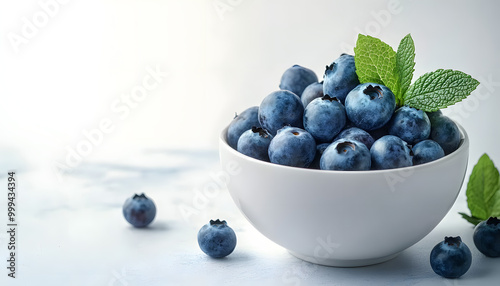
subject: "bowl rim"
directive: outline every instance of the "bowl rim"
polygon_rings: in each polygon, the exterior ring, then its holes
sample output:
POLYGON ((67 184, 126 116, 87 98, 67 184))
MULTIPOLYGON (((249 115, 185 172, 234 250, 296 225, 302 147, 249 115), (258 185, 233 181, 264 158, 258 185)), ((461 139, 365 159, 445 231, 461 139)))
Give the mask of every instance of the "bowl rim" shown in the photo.
POLYGON ((219 148, 227 148, 231 154, 243 160, 247 160, 256 164, 269 167, 272 166, 278 168, 284 168, 284 170, 292 170, 322 174, 354 175, 367 174, 384 174, 398 172, 412 172, 422 168, 426 168, 434 164, 439 164, 446 161, 452 160, 468 149, 469 145, 469 137, 463 126, 452 119, 452 120, 458 127, 461 134, 461 138, 458 149, 443 157, 433 161, 418 165, 391 169, 375 170, 353 171, 332 170, 310 169, 312 168, 295 167, 277 164, 256 159, 238 152, 238 151, 227 144, 227 131, 229 127, 229 123, 221 132, 219 138, 219 148))

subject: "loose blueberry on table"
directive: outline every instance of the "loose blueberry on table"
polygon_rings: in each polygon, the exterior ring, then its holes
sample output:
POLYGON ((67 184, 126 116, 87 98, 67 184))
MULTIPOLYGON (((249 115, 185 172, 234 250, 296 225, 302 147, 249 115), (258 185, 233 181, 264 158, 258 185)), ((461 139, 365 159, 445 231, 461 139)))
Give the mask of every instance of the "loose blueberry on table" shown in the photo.
POLYGON ((150 198, 146 197, 144 193, 138 195, 136 194, 132 197, 127 199, 124 204, 122 209, 125 219, 131 224, 135 227, 140 228, 146 227, 152 222, 155 217, 156 213, 156 208, 154 202, 150 198))
POLYGON ((444 241, 437 244, 432 250, 430 256, 430 263, 434 272, 439 275, 446 278, 457 278, 465 274, 470 268, 472 261, 472 257, 471 252, 467 245, 463 243, 460 236, 455 237, 445 237, 444 241))
POLYGON ((491 217, 487 220, 483 221, 476 226, 474 232, 473 237, 474 243, 478 250, 485 255, 489 257, 500 257, 500 220, 496 217, 491 217))
POLYGON ((237 239, 235 233, 232 228, 228 226, 225 220, 210 220, 210 222, 202 227, 199 231, 197 237, 199 246, 204 253, 211 257, 216 258, 222 258, 227 256, 233 252, 236 246, 237 239))

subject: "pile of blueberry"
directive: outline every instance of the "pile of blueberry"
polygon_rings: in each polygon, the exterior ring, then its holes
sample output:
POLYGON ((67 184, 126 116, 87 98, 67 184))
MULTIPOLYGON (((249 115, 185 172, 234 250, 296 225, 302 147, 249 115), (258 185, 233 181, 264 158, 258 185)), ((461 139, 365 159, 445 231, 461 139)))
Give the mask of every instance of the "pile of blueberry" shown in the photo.
POLYGON ((230 146, 244 154, 257 159, 288 166, 329 170, 375 170, 399 168, 426 163, 440 158, 455 151, 460 144, 461 134, 456 124, 439 111, 427 113, 408 106, 397 106, 393 92, 384 85, 373 83, 360 83, 356 73, 354 56, 343 54, 326 68, 322 82, 318 82, 318 78, 312 70, 298 65, 293 66, 285 71, 281 78, 280 90, 273 92, 264 98, 259 106, 250 107, 235 117, 228 127, 227 141, 230 146))

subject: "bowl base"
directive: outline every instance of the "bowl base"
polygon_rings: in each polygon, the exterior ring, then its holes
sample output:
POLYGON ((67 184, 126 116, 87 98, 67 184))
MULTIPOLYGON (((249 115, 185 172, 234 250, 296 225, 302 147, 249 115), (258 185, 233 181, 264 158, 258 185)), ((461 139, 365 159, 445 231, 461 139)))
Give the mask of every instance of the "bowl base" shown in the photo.
POLYGON ((289 253, 298 258, 311 263, 327 266, 338 267, 359 267, 371 265, 380 263, 385 262, 394 258, 400 254, 398 253, 387 256, 376 258, 369 259, 349 260, 332 259, 326 258, 318 258, 307 256, 293 252, 293 251, 288 250, 289 253))

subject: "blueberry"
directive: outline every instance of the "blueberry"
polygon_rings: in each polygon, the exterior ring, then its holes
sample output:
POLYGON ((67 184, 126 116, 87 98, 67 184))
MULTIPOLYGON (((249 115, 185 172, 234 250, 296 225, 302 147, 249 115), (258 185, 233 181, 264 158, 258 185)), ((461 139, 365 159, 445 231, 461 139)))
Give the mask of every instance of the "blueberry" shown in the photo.
POLYGON ((386 124, 381 127, 373 130, 368 130, 367 132, 371 135, 374 140, 375 141, 386 135, 389 135, 388 126, 388 124, 386 124))
POLYGON ((254 126, 261 127, 258 118, 258 113, 259 107, 255 106, 247 109, 242 112, 238 115, 236 115, 229 125, 227 132, 227 142, 232 148, 237 149, 237 144, 238 140, 242 133, 254 126))
POLYGON ((461 139, 461 135, 457 125, 449 118, 446 116, 443 115, 439 116, 434 116, 431 121, 431 129, 430 138, 438 143, 443 149, 446 155, 450 154, 457 149, 460 143, 461 139))
POLYGON ((386 86, 373 83, 365 83, 357 86, 347 94, 345 103, 346 113, 350 121, 360 128, 367 131, 377 129, 383 127, 391 118, 396 106, 394 94, 386 86))
POLYGON ((430 256, 430 263, 434 272, 439 275, 446 278, 458 278, 467 272, 471 265, 472 259, 471 251, 466 244, 461 241, 460 235, 456 237, 445 237, 444 241, 437 244, 432 250, 430 256))
POLYGON ((145 227, 151 223, 155 217, 156 213, 156 208, 154 203, 151 199, 147 197, 143 193, 139 195, 136 194, 132 197, 127 199, 124 204, 122 209, 125 219, 131 224, 135 227, 141 228, 145 227))
POLYGON ((355 127, 352 127, 345 129, 338 134, 334 140, 335 141, 341 139, 351 140, 355 140, 360 142, 366 145, 366 146, 369 150, 374 142, 374 141, 373 137, 367 132, 359 128, 355 127))
POLYGON ((273 92, 264 98, 259 107, 258 118, 261 126, 269 131, 273 136, 276 135, 277 130, 287 125, 302 128, 303 126, 303 117, 304 109, 300 98, 292 92, 285 90, 281 90, 273 92))
POLYGON ((442 112, 440 111, 442 110, 438 110, 433 112, 428 112, 426 113, 430 121, 431 121, 436 118, 439 117, 443 116, 442 112))
POLYGON ((412 166, 412 156, 411 149, 408 147, 407 143, 398 137, 393 135, 385 135, 379 139, 374 142, 370 150, 372 162, 372 168, 377 170, 384 169, 388 169, 399 168, 403 167, 412 166))
POLYGON ((480 222, 475 228, 473 236, 474 243, 478 250, 485 255, 489 257, 500 257, 500 220, 496 217, 490 217, 488 220, 480 222))
POLYGON ((443 157, 445 155, 443 150, 439 144, 432 140, 428 139, 418 143, 412 147, 413 157, 413 165, 418 165, 433 161, 443 157))
MULTIPOLYGON (((347 116, 347 113, 346 115, 346 123, 344 127, 344 130, 349 128, 356 127, 354 123, 351 122, 347 116)), ((345 104, 344 107, 345 109, 345 104)))
POLYGON ((346 121, 345 108, 336 97, 331 98, 328 94, 320 98, 314 99, 306 108, 304 112, 304 117, 303 121, 304 127, 319 143, 331 142, 336 135, 342 130, 345 125, 346 121))
POLYGON ((341 139, 329 145, 324 152, 320 160, 320 168, 323 170, 338 170, 351 171, 370 170, 371 164, 371 157, 370 152, 366 145, 358 141, 341 139))
POLYGON ((235 233, 232 228, 228 226, 225 220, 220 221, 219 219, 215 220, 210 220, 210 222, 202 227, 199 231, 197 237, 199 246, 204 253, 211 257, 216 258, 222 258, 232 253, 236 246, 237 239, 235 233))
POLYGON ((268 150, 269 145, 273 137, 268 131, 260 127, 254 127, 244 132, 240 137, 238 141, 237 150, 241 153, 251 157, 257 159, 265 161, 269 161, 268 150))
POLYGON ((320 160, 322 155, 324 151, 331 143, 321 143, 316 146, 316 150, 315 157, 313 161, 310 165, 309 168, 314 169, 320 169, 320 160))
POLYGON ((428 138, 430 134, 431 130, 431 124, 429 119, 427 115, 424 111, 420 110, 407 106, 402 106, 395 111, 391 119, 388 124, 389 134, 394 135, 399 137, 410 144, 415 144, 419 142, 428 138))
POLYGON ((314 139, 310 133, 300 128, 286 126, 278 131, 276 136, 271 141, 269 148, 269 158, 272 163, 296 167, 308 167, 314 159, 316 151, 316 144, 314 139))
POLYGON ((358 85, 359 85, 359 81, 355 69, 355 63, 353 55, 343 54, 333 62, 333 63, 326 67, 325 73, 324 75, 323 92, 326 96, 326 93, 332 97, 337 97, 344 104, 346 97, 348 93, 358 85))
POLYGON ((305 88, 309 85, 315 82, 318 82, 318 78, 316 74, 311 70, 307 68, 303 67, 299 65, 294 65, 286 70, 282 76, 281 81, 279 87, 282 90, 287 90, 292 92, 300 97, 305 88))
POLYGON ((304 107, 305 109, 310 102, 316 98, 324 97, 323 96, 323 82, 315 82, 306 87, 303 92, 301 96, 301 100, 304 107))

